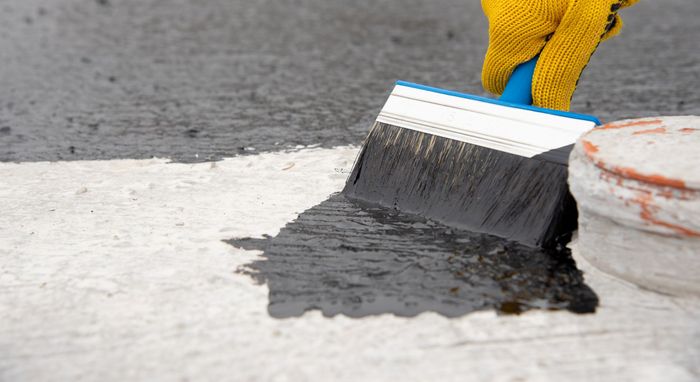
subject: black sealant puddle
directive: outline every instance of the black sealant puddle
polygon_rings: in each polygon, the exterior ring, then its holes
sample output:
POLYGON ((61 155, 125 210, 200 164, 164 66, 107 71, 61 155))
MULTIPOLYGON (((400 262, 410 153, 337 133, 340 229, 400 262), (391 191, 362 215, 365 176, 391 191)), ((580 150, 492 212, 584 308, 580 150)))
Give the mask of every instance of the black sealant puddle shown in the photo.
POLYGON ((577 313, 590 313, 595 311, 599 299, 587 284, 564 245, 549 250, 537 249, 489 235, 455 229, 420 217, 350 199, 340 193, 300 215, 296 220, 286 225, 276 237, 232 239, 227 242, 239 248, 264 250, 264 257, 239 270, 269 287, 269 315, 278 318, 297 317, 310 310, 320 310, 326 317, 341 314, 354 317, 391 313, 400 316, 413 316, 431 310, 448 317, 455 317, 476 311, 493 309, 500 313, 515 314, 532 309, 564 309, 577 313))

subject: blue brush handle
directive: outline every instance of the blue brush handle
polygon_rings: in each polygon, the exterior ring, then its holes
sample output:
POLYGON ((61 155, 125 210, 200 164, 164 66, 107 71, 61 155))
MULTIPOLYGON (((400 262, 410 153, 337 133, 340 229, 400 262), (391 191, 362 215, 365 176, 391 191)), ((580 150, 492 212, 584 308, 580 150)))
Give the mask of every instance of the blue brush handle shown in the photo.
POLYGON ((533 100, 532 97, 532 79, 539 56, 539 54, 529 61, 519 65, 514 71, 509 80, 503 93, 499 99, 506 102, 525 105, 531 105, 533 100))

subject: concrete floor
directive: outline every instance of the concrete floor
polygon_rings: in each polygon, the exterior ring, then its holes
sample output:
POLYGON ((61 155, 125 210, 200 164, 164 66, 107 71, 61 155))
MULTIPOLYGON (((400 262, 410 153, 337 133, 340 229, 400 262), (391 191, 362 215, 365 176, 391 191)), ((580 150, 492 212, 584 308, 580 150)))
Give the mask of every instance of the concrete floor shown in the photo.
POLYGON ((327 319, 317 310, 289 320, 275 318, 268 313, 269 289, 238 271, 259 258, 261 251, 237 249, 227 243, 228 238, 274 236, 297 214, 323 201, 330 193, 341 190, 345 177, 341 170, 351 165, 357 149, 341 148, 241 156, 214 163, 168 164, 166 160, 135 160, 44 162, 0 165, 0 178, 13 181, 0 188, 0 199, 6 201, 0 221, 0 381, 55 380, 235 380, 268 381, 444 380, 545 381, 696 381, 700 372, 700 300, 670 297, 645 291, 599 272, 574 253, 574 257, 600 302, 595 314, 575 314, 565 311, 533 310, 518 316, 502 316, 490 309, 450 319, 429 311, 411 319, 387 314, 354 319, 342 315, 327 319))
MULTIPOLYGON (((486 40, 486 24, 477 2, 449 0, 421 1, 348 1, 296 0, 292 2, 207 0, 5 0, 0 5, 0 162, 0 200, 4 201, 0 218, 0 380, 344 380, 531 380, 692 381, 700 379, 700 300, 675 298, 645 291, 598 272, 574 252, 574 258, 601 302, 595 315, 536 310, 517 316, 502 316, 488 310, 448 319, 430 311, 409 319, 386 314, 354 319, 343 316, 326 318, 316 311, 281 321, 268 313, 269 289, 239 271, 262 253, 227 245, 229 239, 277 235, 290 221, 341 189, 363 137, 396 78, 482 94, 478 77, 486 40)), ((602 45, 583 77, 573 110, 595 114, 606 120, 661 114, 700 114, 699 69, 700 4, 693 0, 645 2, 623 13, 628 27, 621 37, 602 45)))
MULTIPOLYGON (((21 161, 167 157, 183 161, 197 161, 308 144, 335 145, 359 144, 396 79, 400 79, 481 94, 480 71, 487 40, 487 26, 478 1, 456 0, 359 0, 234 1, 226 0, 7 0, 0 2, 0 90, 0 161, 21 161)), ((573 107, 575 111, 594 114, 605 120, 661 114, 700 114, 700 95, 696 90, 700 77, 700 24, 696 19, 700 6, 696 0, 667 0, 642 4, 623 12, 627 27, 621 36, 602 45, 584 74, 573 107)))

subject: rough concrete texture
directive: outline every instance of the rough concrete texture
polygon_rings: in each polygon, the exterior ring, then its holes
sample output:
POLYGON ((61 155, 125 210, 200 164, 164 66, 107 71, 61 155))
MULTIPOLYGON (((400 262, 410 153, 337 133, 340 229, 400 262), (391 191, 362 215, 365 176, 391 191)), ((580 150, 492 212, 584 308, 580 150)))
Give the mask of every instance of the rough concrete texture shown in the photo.
MULTIPOLYGON (((360 142, 387 95, 394 80, 401 79, 480 94, 480 68, 487 41, 486 23, 477 0, 358 0, 232 1, 226 0, 7 0, 0 2, 0 90, 0 161, 170 157, 187 162, 303 144, 341 145, 360 142)), ((602 45, 585 72, 573 105, 574 111, 591 113, 607 120, 662 114, 700 114, 700 95, 695 86, 700 80, 700 25, 697 21, 700 4, 695 0, 646 1, 622 13, 627 26, 622 36, 602 45)))
POLYGON ((168 164, 166 160, 83 161, 51 163, 0 164, 0 178, 13 180, 0 188, 0 198, 4 201, 0 223, 0 381, 55 380, 249 380, 272 381, 336 380, 575 381, 696 381, 700 372, 700 300, 669 297, 643 290, 597 271, 574 252, 574 257, 601 301, 596 313, 583 315, 535 310, 516 316, 500 316, 489 310, 451 319, 430 312, 408 319, 387 314, 356 319, 340 316, 325 319, 320 312, 309 312, 301 318, 278 320, 267 313, 269 289, 236 271, 257 258, 261 251, 237 249, 223 241, 230 238, 273 236, 295 216, 341 189, 357 149, 315 150, 238 157, 214 163, 168 164))
POLYGON ((579 205, 580 221, 581 253, 592 263, 606 271, 647 288, 675 294, 700 294, 700 170, 700 117, 685 116, 637 119, 615 122, 589 132, 580 139, 573 152, 570 165, 570 185, 579 205))
MULTIPOLYGON (((359 144, 396 78, 480 94, 479 73, 486 42, 486 25, 477 2, 462 0, 296 0, 292 1, 166 0, 5 0, 0 3, 0 161, 25 161, 0 164, 0 201, 0 380, 97 380, 224 380, 435 380, 697 380, 700 336, 698 300, 673 298, 644 291, 596 271, 573 252, 589 286, 601 297, 596 315, 538 311, 504 317, 487 310, 451 320, 430 312, 408 319, 384 314, 356 320, 341 316, 329 319, 314 311, 298 319, 279 320, 268 316, 268 288, 235 271, 259 258, 260 251, 235 249, 222 240, 275 234, 298 215, 341 189, 357 150, 347 149, 268 153, 194 165, 165 163, 170 159, 46 163, 41 160, 130 159, 156 156, 187 162, 307 145, 359 144)), ((643 3, 623 13, 628 27, 621 37, 603 44, 587 69, 573 107, 609 120, 659 114, 700 113, 697 89, 699 66, 697 0, 669 0, 643 3)))

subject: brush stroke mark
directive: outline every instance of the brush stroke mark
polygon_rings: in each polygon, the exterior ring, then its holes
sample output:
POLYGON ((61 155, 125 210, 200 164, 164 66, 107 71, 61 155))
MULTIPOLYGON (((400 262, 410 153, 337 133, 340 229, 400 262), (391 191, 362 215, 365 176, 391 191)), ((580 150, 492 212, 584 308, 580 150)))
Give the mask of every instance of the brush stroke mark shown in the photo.
POLYGON ((272 237, 268 235, 264 235, 263 238, 243 238, 239 239, 223 240, 227 243, 235 246, 235 247, 247 250, 255 250, 264 251, 267 247, 269 242, 272 237))
POLYGON ((494 310, 506 314, 515 314, 532 309, 564 309, 578 313, 594 312, 598 302, 597 295, 583 281, 582 273, 577 269, 568 249, 562 246, 550 250, 536 249, 489 235, 460 230, 420 217, 350 199, 340 193, 303 213, 294 221, 286 225, 276 237, 263 239, 234 239, 226 242, 236 247, 262 249, 264 257, 238 270, 269 286, 269 314, 277 318, 298 317, 311 310, 319 310, 326 316, 342 315, 357 317, 389 313, 401 316, 411 316, 430 311, 449 317, 456 317, 480 310, 494 310))

